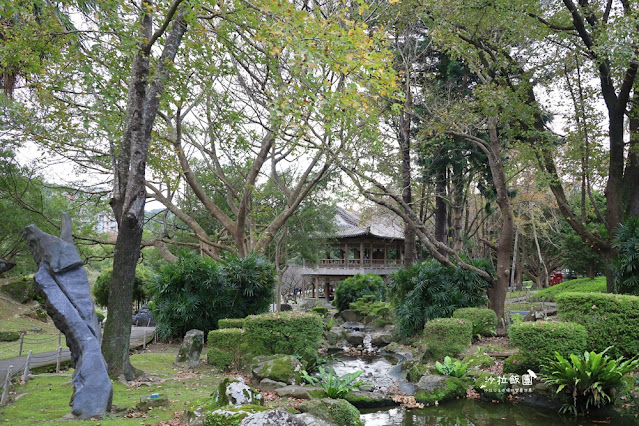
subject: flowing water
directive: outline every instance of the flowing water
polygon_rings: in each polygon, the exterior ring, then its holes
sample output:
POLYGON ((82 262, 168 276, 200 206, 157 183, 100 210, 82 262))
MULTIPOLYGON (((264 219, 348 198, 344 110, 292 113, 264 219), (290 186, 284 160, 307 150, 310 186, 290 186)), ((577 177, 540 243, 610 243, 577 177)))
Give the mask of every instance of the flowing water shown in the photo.
MULTIPOLYGON (((574 425, 598 425, 605 424, 622 426, 639 424, 636 419, 622 418, 617 413, 610 411, 599 412, 586 418, 560 415, 555 408, 535 406, 523 403, 494 403, 469 399, 448 401, 439 405, 410 410, 400 407, 393 407, 361 410, 362 418, 366 426, 376 426, 397 425, 402 426, 451 425, 512 425, 535 426, 574 425)), ((361 379, 372 384, 373 389, 384 392, 396 387, 407 393, 412 393, 413 385, 401 377, 401 361, 390 355, 384 356, 350 357, 337 357, 333 363, 336 373, 340 375, 362 370, 361 379)))

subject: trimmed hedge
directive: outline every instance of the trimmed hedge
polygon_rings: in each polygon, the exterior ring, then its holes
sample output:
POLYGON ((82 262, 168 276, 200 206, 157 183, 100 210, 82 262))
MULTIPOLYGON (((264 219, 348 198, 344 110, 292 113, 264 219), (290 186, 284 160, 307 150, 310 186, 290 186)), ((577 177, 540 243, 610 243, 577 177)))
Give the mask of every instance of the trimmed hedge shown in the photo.
POLYGON ((236 328, 240 329, 243 328, 244 324, 244 318, 224 318, 226 319, 222 319, 218 320, 218 329, 223 329, 236 328))
POLYGON ((519 349, 528 364, 539 367, 554 359, 555 350, 563 356, 568 358, 570 354, 582 354, 587 348, 587 335, 586 330, 582 325, 572 322, 540 321, 536 322, 525 322, 509 327, 509 333, 510 343, 519 349))
POLYGON ((317 306, 312 309, 312 312, 316 313, 322 316, 322 317, 326 317, 328 314, 328 309, 324 306, 317 306))
POLYGON ((249 346, 249 350, 253 355, 292 354, 303 355, 307 350, 317 351, 321 344, 323 332, 323 321, 317 314, 308 312, 298 312, 291 311, 248 316, 244 322, 244 340, 249 346))
POLYGON ((223 329, 213 330, 209 332, 207 340, 207 345, 212 348, 214 347, 223 350, 232 350, 238 347, 246 341, 244 338, 242 329, 237 328, 225 328, 223 329))
POLYGON ((425 354, 430 356, 435 359, 440 360, 446 356, 455 357, 471 345, 472 339, 472 324, 469 320, 454 318, 440 318, 429 321, 425 324, 422 341, 425 346, 425 354))
POLYGON ((493 310, 485 308, 461 308, 453 311, 453 318, 465 319, 472 322, 473 330, 473 336, 479 335, 484 336, 492 336, 496 335, 496 330, 498 323, 497 315, 493 310))
POLYGON ((583 325, 588 333, 588 349, 598 352, 605 350, 608 346, 612 346, 608 353, 612 357, 622 356, 631 358, 639 354, 639 296, 611 294, 585 293, 566 293, 557 298, 558 315, 564 320, 577 322, 583 325))
POLYGON ((530 300, 535 301, 541 301, 542 299, 547 302, 555 302, 557 297, 561 294, 569 292, 580 292, 585 293, 589 292, 606 293, 607 290, 605 277, 596 277, 595 279, 585 278, 578 279, 567 281, 561 283, 541 290, 531 295, 530 300))

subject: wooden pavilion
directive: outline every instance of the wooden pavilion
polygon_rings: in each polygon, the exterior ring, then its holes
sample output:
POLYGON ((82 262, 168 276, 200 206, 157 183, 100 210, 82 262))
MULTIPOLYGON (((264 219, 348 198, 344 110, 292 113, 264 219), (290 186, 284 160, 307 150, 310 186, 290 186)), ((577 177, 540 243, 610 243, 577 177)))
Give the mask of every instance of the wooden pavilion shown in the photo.
POLYGON ((368 219, 364 219, 357 213, 337 207, 336 222, 338 229, 331 248, 324 253, 324 257, 317 266, 311 268, 304 264, 301 272, 302 278, 302 297, 324 298, 328 301, 330 295, 340 281, 357 274, 373 273, 380 276, 384 279, 401 267, 403 263, 404 253, 404 246, 403 225, 398 217, 388 215, 380 216, 374 216, 368 219))

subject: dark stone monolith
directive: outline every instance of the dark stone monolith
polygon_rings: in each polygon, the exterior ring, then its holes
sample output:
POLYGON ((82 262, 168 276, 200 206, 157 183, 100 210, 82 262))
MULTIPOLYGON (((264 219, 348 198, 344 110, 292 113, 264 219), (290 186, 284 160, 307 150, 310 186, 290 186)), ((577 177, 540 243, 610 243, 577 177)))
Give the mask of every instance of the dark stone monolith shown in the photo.
POLYGON ((204 343, 204 331, 194 329, 187 332, 185 336, 176 358, 175 364, 180 367, 196 368, 200 363, 200 356, 204 343))
POLYGON ((62 221, 61 238, 46 234, 34 225, 27 226, 22 233, 39 268, 35 275, 36 291, 44 298, 47 312, 58 329, 65 334, 67 344, 71 352, 72 363, 75 369, 72 379, 74 390, 70 403, 73 415, 80 419, 101 418, 111 409, 113 390, 112 385, 107 373, 107 366, 101 352, 101 333, 95 309, 90 294, 90 286, 80 258, 72 242, 71 221, 67 215, 63 212, 62 221))

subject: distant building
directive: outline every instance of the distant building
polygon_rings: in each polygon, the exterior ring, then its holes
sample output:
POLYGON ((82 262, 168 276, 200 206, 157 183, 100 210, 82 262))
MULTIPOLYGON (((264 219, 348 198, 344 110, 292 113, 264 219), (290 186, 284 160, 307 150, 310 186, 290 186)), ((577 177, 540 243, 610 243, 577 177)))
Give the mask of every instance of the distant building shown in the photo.
POLYGON ((404 242, 403 225, 400 218, 391 214, 385 215, 375 215, 368 219, 362 218, 360 214, 338 207, 335 219, 338 228, 331 248, 327 250, 317 266, 308 268, 304 263, 300 272, 303 278, 302 285, 302 294, 307 297, 323 297, 328 300, 330 295, 340 281, 357 274, 373 273, 384 278, 396 271, 402 266, 404 257, 404 242))
POLYGON ((111 237, 116 239, 118 231, 117 223, 115 219, 112 214, 106 213, 98 213, 97 220, 94 226, 95 231, 98 233, 106 233, 111 237))

